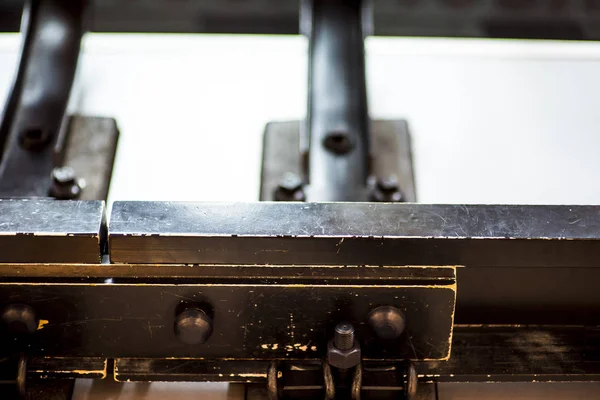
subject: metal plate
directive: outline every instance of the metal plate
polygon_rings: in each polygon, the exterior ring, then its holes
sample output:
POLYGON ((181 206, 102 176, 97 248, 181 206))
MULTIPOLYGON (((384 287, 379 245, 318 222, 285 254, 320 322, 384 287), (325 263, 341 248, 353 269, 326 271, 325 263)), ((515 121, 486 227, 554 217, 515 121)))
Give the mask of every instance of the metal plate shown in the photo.
MULTIPOLYGON (((371 161, 372 175, 380 177, 396 176, 404 198, 408 202, 416 202, 416 192, 414 180, 410 137, 406 121, 402 120, 373 120, 370 125, 372 154, 371 161)), ((282 178, 287 172, 291 172, 299 176, 303 175, 300 132, 302 123, 298 121, 291 121, 287 122, 270 122, 266 127, 263 139, 263 152, 261 178, 260 201, 273 201, 275 189, 282 178)))
POLYGON ((115 119, 110 118, 79 116, 70 116, 64 143, 60 143, 59 147, 64 150, 56 164, 62 166, 71 166, 75 171, 78 179, 84 179, 85 186, 80 197, 81 200, 107 200, 119 134, 115 119))
MULTIPOLYGON (((455 297, 455 285, 451 279, 437 285, 361 284, 359 279, 354 285, 342 284, 317 285, 288 283, 268 284, 187 284, 42 283, 4 283, 0 285, 0 306, 15 303, 26 303, 33 307, 42 322, 38 330, 25 344, 30 355, 109 357, 175 357, 257 359, 322 359, 325 355, 327 342, 332 336, 334 325, 340 321, 349 321, 356 326, 357 336, 364 345, 363 356, 367 359, 443 359, 449 356, 455 297), (214 326, 212 335, 206 344, 190 346, 179 342, 174 331, 176 310, 182 304, 201 304, 213 316, 214 326), (381 305, 394 305, 404 312, 408 322, 403 338, 381 346, 376 337, 365 324, 369 310, 381 305)), ((6 350, 17 351, 17 345, 5 331, 0 340, 6 350)))
POLYGON ((34 199, 30 200, 0 200, 0 262, 5 263, 72 263, 100 263, 100 243, 103 230, 104 202, 100 201, 80 201, 76 202, 34 199))

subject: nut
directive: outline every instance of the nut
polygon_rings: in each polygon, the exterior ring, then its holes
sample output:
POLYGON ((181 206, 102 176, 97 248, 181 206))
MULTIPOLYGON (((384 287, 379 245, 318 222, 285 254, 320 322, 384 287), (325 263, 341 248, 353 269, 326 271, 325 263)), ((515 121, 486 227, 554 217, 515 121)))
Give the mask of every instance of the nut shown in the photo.
POLYGON ((335 347, 333 340, 329 342, 327 356, 328 362, 331 366, 342 369, 347 369, 352 368, 359 364, 361 360, 361 351, 356 340, 352 349, 348 350, 340 350, 335 347))

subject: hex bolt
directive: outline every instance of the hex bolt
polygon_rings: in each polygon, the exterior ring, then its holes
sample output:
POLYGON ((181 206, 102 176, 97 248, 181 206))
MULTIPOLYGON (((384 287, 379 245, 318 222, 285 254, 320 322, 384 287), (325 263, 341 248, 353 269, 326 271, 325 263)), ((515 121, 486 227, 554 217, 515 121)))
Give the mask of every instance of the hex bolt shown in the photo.
POLYGON ((390 306, 380 306, 371 311, 368 316, 368 323, 379 338, 386 339, 396 339, 404 332, 406 325, 405 315, 397 308, 390 306))
POLYGON ((389 176, 379 177, 371 184, 372 186, 370 198, 371 201, 380 202, 400 202, 404 201, 402 193, 400 189, 398 179, 394 174, 389 176))
POLYGON ((10 333, 19 335, 22 334, 32 334, 37 330, 39 321, 38 320, 34 309, 28 305, 22 304, 12 304, 3 309, 1 318, 10 333))
POLYGON ((205 343, 211 335, 213 330, 213 326, 212 319, 201 309, 195 307, 191 307, 182 311, 176 316, 175 327, 175 331, 176 335, 181 342, 192 345, 205 343))
POLYGON ((347 323, 340 323, 335 327, 334 336, 334 345, 337 349, 345 351, 354 348, 354 328, 351 324, 347 323))
POLYGON ((80 197, 82 190, 82 183, 78 180, 74 168, 67 166, 53 168, 52 174, 52 183, 49 190, 49 195, 60 200, 72 200, 80 197))
POLYGON ((361 360, 361 350, 359 345, 355 338, 354 327, 348 323, 340 323, 335 327, 333 339, 328 342, 327 360, 331 366, 341 369, 347 369, 352 368, 359 364, 361 360))
POLYGON ((297 175, 288 171, 284 176, 276 188, 274 197, 276 201, 304 201, 306 197, 303 188, 303 182, 301 178, 297 175))

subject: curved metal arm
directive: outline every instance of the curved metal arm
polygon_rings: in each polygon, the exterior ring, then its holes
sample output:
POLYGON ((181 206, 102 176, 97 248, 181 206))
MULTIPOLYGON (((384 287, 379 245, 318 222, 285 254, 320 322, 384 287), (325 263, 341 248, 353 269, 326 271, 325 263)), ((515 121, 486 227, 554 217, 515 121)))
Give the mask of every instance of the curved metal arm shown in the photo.
POLYGON ((46 196, 50 180, 50 172, 53 165, 53 146, 58 136, 69 98, 79 55, 81 38, 84 32, 83 23, 84 1, 54 0, 29 0, 25 8, 22 26, 22 31, 25 36, 17 75, 8 99, 0 129, 0 148, 4 149, 0 169, 0 196, 46 196))

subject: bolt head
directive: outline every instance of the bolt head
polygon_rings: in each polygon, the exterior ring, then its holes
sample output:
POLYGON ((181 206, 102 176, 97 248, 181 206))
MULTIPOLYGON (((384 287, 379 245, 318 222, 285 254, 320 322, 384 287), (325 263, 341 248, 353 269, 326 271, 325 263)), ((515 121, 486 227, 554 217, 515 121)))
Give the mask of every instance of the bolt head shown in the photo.
POLYGON ((197 308, 188 308, 177 315, 175 325, 175 331, 176 335, 181 342, 191 345, 202 344, 206 342, 212 334, 213 326, 211 318, 203 311, 197 308))
POLYGON ((37 330, 39 321, 33 308, 24 304, 13 304, 6 307, 2 312, 1 318, 10 333, 18 335, 27 334, 32 334, 37 330))
POLYGON ((376 178, 378 179, 370 178, 369 183, 371 190, 370 200, 377 202, 401 202, 404 200, 399 185, 397 177, 394 175, 376 178))
POLYGON ((404 332, 406 325, 406 320, 404 314, 397 308, 390 306, 380 306, 371 311, 368 316, 368 323, 372 329, 373 329, 377 336, 383 339, 396 339, 404 332))
POLYGON ((52 172, 52 176, 53 182, 58 184, 67 185, 75 183, 76 177, 75 171, 72 167, 66 166, 58 167, 54 168, 52 172))
POLYGON ((377 181, 377 186, 381 191, 388 192, 398 191, 399 189, 399 185, 397 177, 394 175, 390 175, 392 176, 387 176, 379 178, 377 181))
POLYGON ((283 177, 275 191, 275 201, 305 201, 305 194, 303 188, 303 182, 301 178, 297 175, 288 171, 283 177))

